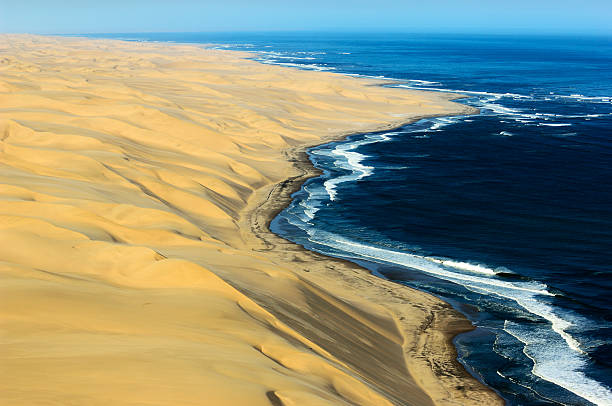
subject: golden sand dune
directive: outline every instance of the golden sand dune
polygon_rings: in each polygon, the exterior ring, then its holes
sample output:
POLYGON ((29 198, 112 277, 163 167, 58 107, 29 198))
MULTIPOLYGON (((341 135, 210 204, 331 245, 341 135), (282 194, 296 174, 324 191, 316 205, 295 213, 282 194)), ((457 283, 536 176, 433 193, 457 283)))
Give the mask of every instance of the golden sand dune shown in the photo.
POLYGON ((379 87, 371 80, 264 65, 245 59, 245 54, 187 46, 86 39, 4 35, 0 37, 0 405, 404 405, 499 404, 498 399, 458 367, 448 337, 468 324, 445 304, 428 295, 377 279, 358 267, 309 253, 267 232, 266 223, 288 194, 310 170, 299 154, 306 147, 350 133, 395 126, 420 116, 456 113, 466 109, 443 95, 379 87))

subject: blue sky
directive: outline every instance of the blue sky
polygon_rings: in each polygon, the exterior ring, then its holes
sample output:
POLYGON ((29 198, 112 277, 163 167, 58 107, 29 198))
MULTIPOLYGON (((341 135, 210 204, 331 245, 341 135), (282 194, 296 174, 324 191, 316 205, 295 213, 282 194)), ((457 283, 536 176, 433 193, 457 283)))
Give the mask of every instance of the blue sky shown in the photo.
POLYGON ((247 31, 276 31, 299 30, 441 32, 605 34, 612 35, 612 0, 486 0, 307 0, 216 0, 176 0, 172 1, 152 0, 79 0, 0 0, 0 32, 60 33, 166 32, 247 31))

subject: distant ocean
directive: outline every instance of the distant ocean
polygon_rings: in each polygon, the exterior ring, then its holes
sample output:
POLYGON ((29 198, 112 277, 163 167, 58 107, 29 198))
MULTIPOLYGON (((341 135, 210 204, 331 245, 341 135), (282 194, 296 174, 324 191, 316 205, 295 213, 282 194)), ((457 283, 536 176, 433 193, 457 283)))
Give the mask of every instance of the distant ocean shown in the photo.
POLYGON ((472 374, 503 395, 509 405, 612 405, 612 38, 595 38, 457 35, 364 34, 131 34, 108 36, 123 39, 219 44, 215 47, 253 52, 253 58, 264 63, 364 76, 400 79, 396 87, 461 93, 470 97, 460 101, 480 109, 480 115, 426 119, 393 131, 354 135, 344 141, 311 148, 310 159, 324 174, 307 182, 294 196, 293 203, 273 221, 273 231, 311 250, 355 261, 383 277, 438 295, 468 317, 478 328, 455 339, 460 361, 472 374))

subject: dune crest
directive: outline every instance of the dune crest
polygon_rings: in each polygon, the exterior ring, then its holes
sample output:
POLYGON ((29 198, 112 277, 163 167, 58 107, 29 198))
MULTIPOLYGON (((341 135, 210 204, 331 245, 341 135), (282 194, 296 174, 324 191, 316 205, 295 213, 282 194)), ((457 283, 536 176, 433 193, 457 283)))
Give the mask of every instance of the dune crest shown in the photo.
POLYGON ((291 162, 303 148, 352 133, 395 126, 420 116, 467 112, 444 95, 379 87, 377 81, 259 64, 239 52, 217 51, 195 46, 2 34, 0 38, 0 368, 0 404, 21 405, 300 405, 402 405, 501 404, 496 397, 457 367, 448 335, 467 326, 448 306, 431 296, 377 279, 357 267, 308 253, 266 232, 265 223, 282 202, 279 186, 286 179, 297 181, 308 172, 291 162))

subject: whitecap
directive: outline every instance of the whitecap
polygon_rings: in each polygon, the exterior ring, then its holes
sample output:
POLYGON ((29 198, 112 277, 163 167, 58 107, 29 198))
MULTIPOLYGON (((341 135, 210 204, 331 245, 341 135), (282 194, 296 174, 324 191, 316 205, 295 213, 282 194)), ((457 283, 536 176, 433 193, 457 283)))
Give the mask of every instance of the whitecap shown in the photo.
POLYGON ((423 258, 433 262, 438 263, 442 265, 451 267, 476 273, 480 273, 488 275, 496 275, 497 273, 495 270, 479 264, 472 264, 472 263, 456 261, 448 259, 440 259, 428 257, 423 257, 423 258))
POLYGON ((288 55, 284 55, 282 56, 277 56, 274 58, 279 59, 300 60, 313 60, 317 59, 315 57, 305 56, 296 56, 288 55))
MULTIPOLYGON (((515 292, 528 292, 536 295, 555 296, 547 290, 546 285, 538 282, 513 282, 479 276, 453 271, 459 269, 449 264, 442 264, 440 259, 422 256, 404 252, 391 250, 357 242, 329 232, 314 229, 309 232, 311 242, 324 245, 350 253, 366 259, 400 265, 418 270, 453 281, 466 287, 481 290, 493 288, 515 292)), ((495 272, 484 271, 485 274, 492 276, 495 272)), ((457 261, 448 260, 452 263, 457 261)))
POLYGON ((432 119, 432 124, 429 128, 428 131, 437 131, 442 128, 444 127, 458 122, 460 118, 458 117, 442 117, 440 118, 432 119))
POLYGON ((326 180, 323 185, 331 201, 335 200, 337 196, 337 186, 342 183, 359 180, 369 176, 373 173, 374 167, 365 165, 361 162, 368 157, 353 150, 360 146, 380 142, 384 142, 390 140, 392 135, 398 134, 396 132, 369 134, 363 139, 350 143, 338 144, 330 153, 323 153, 329 156, 333 156, 337 158, 334 162, 335 167, 349 171, 351 173, 326 180))
POLYGON ((304 64, 285 62, 280 62, 272 60, 263 60, 259 62, 270 64, 279 65, 281 66, 292 67, 309 70, 324 71, 328 71, 337 69, 335 67, 331 67, 314 64, 304 64))
POLYGON ((509 97, 517 99, 533 99, 532 96, 513 93, 508 92, 504 93, 500 93, 479 91, 463 90, 442 88, 432 87, 416 87, 408 85, 403 85, 401 84, 396 86, 415 90, 425 90, 442 92, 453 93, 457 93, 469 95, 493 96, 501 98, 502 97, 509 97))
POLYGON ((423 80, 417 79, 408 79, 407 81, 411 83, 411 84, 420 85, 438 86, 442 85, 442 83, 434 81, 423 80))
MULTIPOLYGON (((548 333, 537 326, 527 329, 514 322, 506 321, 503 330, 524 344, 523 353, 533 361, 532 373, 540 378, 558 385, 598 406, 612 406, 612 391, 601 383, 587 376, 583 371, 587 364, 588 359, 585 355, 575 351, 567 351, 564 341, 560 341, 556 335, 548 333)), ((561 333, 566 342, 572 342, 572 337, 565 337, 563 333, 569 322, 562 320, 553 320, 553 331, 561 333)))
POLYGON ((579 101, 586 101, 598 103, 608 103, 612 102, 612 96, 587 96, 580 94, 573 94, 569 95, 555 95, 555 97, 560 98, 567 99, 571 99, 579 101))

